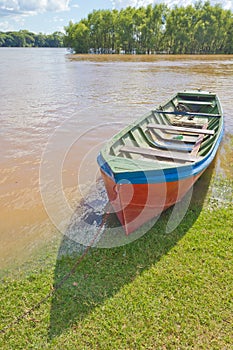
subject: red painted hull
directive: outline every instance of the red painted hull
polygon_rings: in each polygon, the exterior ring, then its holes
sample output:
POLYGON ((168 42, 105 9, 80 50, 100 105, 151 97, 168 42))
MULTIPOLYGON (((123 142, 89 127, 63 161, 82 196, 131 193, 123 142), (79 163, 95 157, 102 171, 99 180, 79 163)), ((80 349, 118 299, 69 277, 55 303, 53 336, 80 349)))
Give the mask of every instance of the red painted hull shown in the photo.
POLYGON ((151 219, 155 217, 168 208, 181 200, 188 191, 201 175, 203 173, 190 177, 186 179, 173 182, 167 182, 152 184, 116 184, 105 172, 101 171, 110 202, 124 229, 127 235, 131 233, 151 219))

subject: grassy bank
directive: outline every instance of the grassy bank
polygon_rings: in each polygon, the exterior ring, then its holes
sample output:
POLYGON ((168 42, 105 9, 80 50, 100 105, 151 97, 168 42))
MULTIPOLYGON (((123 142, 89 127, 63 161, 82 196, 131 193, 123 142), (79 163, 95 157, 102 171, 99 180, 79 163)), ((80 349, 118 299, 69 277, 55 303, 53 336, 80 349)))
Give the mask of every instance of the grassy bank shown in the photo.
MULTIPOLYGON (((0 342, 1 349, 154 349, 230 349, 233 341, 232 334, 232 312, 233 288, 232 265, 233 261, 232 250, 232 223, 233 207, 216 210, 214 213, 203 211, 190 229, 186 233, 186 227, 199 210, 194 208, 187 213, 185 220, 171 235, 160 234, 163 230, 163 225, 160 221, 152 230, 139 240, 127 246, 114 249, 94 250, 87 256, 75 273, 54 296, 45 302, 41 307, 5 333, 0 342)), ((42 265, 29 273, 24 272, 21 276, 4 279, 1 288, 2 325, 6 324, 25 311, 47 294, 53 285, 70 269, 74 262, 74 258, 65 258, 56 262, 55 267, 50 257, 50 264, 42 265)), ((162 217, 165 223, 167 213, 162 217)))
MULTIPOLYGON (((210 185, 212 173, 210 169, 195 186, 191 204, 181 224, 172 233, 165 233, 172 209, 165 212, 153 227, 144 236, 132 243, 118 248, 106 249, 92 249, 72 275, 56 293, 45 301, 41 306, 0 335, 0 349, 7 349, 147 349, 231 349, 233 341, 232 332, 233 316, 233 278, 232 274, 233 254, 232 234, 233 230, 232 180, 214 180, 214 184, 210 185)), ((61 242, 60 247, 43 256, 29 268, 16 271, 1 280, 1 329, 29 309, 48 294, 52 289, 72 267, 78 256, 57 258, 59 251, 66 242, 61 242)))

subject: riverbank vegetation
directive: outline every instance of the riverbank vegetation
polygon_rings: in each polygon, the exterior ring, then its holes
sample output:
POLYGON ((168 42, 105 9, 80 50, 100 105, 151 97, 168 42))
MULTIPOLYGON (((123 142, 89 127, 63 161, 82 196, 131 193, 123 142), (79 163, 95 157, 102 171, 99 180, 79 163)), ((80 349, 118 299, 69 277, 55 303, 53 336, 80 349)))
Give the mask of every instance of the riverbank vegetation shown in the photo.
POLYGON ((40 33, 36 34, 27 30, 19 30, 21 31, 16 31, 0 32, 0 47, 63 47, 63 40, 64 34, 60 32, 55 32, 52 34, 48 34, 48 35, 40 33))
POLYGON ((1 327, 4 331, 0 338, 1 350, 14 349, 110 349, 230 349, 233 341, 232 334, 232 305, 233 277, 231 268, 233 263, 232 236, 232 217, 233 213, 232 200, 232 178, 213 181, 212 170, 208 170, 196 184, 191 205, 180 225, 172 233, 166 233, 166 226, 172 209, 165 211, 155 225, 143 237, 128 245, 110 249, 93 249, 74 272, 52 296, 44 300, 41 306, 21 319, 8 329, 4 328, 51 292, 53 285, 58 285, 62 279, 72 268, 77 260, 77 256, 59 257, 59 252, 64 247, 66 239, 59 243, 57 259, 55 243, 50 252, 37 262, 33 261, 28 271, 19 268, 17 272, 2 278, 1 289, 1 327), (217 194, 223 192, 224 204, 217 194))
POLYGON ((209 1, 204 2, 198 1, 193 5, 169 8, 164 4, 157 4, 139 8, 129 7, 119 10, 95 10, 84 19, 76 23, 71 22, 65 28, 66 34, 64 40, 65 46, 70 47, 77 53, 111 53, 144 54, 164 53, 173 54, 228 54, 233 53, 233 13, 229 10, 224 10, 220 4, 211 6, 209 1))

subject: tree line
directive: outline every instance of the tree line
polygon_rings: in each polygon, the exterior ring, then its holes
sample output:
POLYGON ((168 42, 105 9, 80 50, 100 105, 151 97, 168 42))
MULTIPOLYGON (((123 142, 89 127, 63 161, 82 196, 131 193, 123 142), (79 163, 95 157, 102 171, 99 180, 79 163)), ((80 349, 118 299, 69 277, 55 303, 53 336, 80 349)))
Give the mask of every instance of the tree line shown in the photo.
POLYGON ((220 4, 212 6, 209 1, 204 2, 198 1, 194 5, 184 6, 176 6, 171 9, 164 4, 157 4, 139 8, 129 7, 119 10, 95 10, 84 19, 76 23, 71 22, 65 28, 65 32, 64 43, 66 47, 70 47, 77 53, 119 53, 152 54, 157 53, 180 54, 233 54, 233 13, 229 10, 224 10, 220 4))
POLYGON ((0 32, 0 47, 63 47, 63 40, 64 34, 60 32, 55 32, 52 34, 47 35, 42 33, 36 34, 32 32, 25 30, 19 30, 21 31, 16 31, 0 32))

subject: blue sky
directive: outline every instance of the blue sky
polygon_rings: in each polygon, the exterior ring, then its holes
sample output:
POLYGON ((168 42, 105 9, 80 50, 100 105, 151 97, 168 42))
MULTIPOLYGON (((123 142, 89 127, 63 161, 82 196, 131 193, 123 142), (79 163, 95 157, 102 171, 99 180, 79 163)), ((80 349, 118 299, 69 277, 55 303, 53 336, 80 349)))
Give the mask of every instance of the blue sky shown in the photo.
MULTIPOLYGON (((170 6, 177 5, 187 5, 196 2, 195 0, 98 0, 100 1, 94 0, 0 0, 0 31, 27 29, 38 34, 40 32, 49 34, 58 31, 62 31, 64 27, 68 24, 70 20, 77 22, 82 18, 84 18, 95 9, 111 9, 115 8, 119 9, 128 6, 141 6, 158 3, 166 3, 170 6)), ((221 3, 224 8, 233 10, 233 0, 210 0, 211 4, 221 3)))

